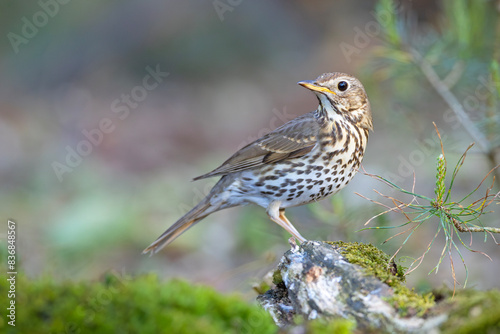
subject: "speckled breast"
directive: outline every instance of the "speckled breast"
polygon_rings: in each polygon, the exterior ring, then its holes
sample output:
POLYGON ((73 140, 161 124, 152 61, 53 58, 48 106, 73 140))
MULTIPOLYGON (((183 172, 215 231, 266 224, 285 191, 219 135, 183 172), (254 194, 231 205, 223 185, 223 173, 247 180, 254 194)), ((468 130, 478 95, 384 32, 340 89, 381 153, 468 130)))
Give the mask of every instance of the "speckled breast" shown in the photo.
POLYGON ((296 206, 316 201, 339 191, 352 179, 360 166, 366 145, 368 130, 364 131, 344 122, 341 126, 343 131, 337 131, 335 136, 324 136, 309 154, 299 158, 270 165, 256 171, 249 171, 250 175, 242 177, 247 186, 251 187, 255 195, 265 197, 271 202, 279 199, 283 208, 296 206))

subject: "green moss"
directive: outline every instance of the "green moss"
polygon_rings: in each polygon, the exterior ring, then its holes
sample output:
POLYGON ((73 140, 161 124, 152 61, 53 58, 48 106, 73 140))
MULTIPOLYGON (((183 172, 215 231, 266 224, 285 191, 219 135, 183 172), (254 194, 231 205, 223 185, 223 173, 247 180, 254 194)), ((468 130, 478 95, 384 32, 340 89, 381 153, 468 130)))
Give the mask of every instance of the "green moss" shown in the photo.
POLYGON ((357 326, 356 320, 343 318, 339 316, 332 319, 318 318, 311 320, 306 319, 302 316, 295 316, 293 323, 294 323, 292 328, 296 328, 298 327, 303 328, 303 332, 310 334, 329 334, 333 333, 338 334, 349 334, 354 333, 357 326))
POLYGON ((271 287, 270 282, 267 282, 269 281, 265 279, 260 282, 261 283, 256 283, 252 285, 253 290, 259 295, 263 294, 268 291, 271 287))
MULTIPOLYGON (((439 305, 434 312, 437 313, 444 311, 448 313, 449 317, 445 324, 441 327, 443 334, 449 333, 456 334, 491 333, 500 333, 500 290, 481 291, 475 290, 459 290, 453 298, 449 298, 451 292, 447 294, 448 299, 439 305)), ((439 293, 442 295, 442 291, 439 293)))
POLYGON ((333 333, 338 334, 348 334, 353 333, 356 328, 356 322, 352 320, 348 319, 339 318, 334 320, 327 321, 324 319, 316 319, 312 321, 308 321, 306 325, 306 333, 325 334, 329 334, 333 333))
MULTIPOLYGON (((275 333, 277 329, 269 314, 257 305, 245 303, 238 295, 223 295, 206 286, 194 285, 184 281, 176 280, 163 283, 154 275, 140 276, 134 279, 112 275, 107 275, 103 280, 96 282, 72 282, 56 283, 52 278, 45 278, 30 280, 23 275, 18 275, 16 285, 16 328, 8 325, 6 316, 0 317, 0 333, 85 333, 89 332, 104 333, 239 333, 244 332, 275 333)), ((8 305, 7 294, 3 292, 0 296, 0 305, 8 305)), ((0 279, 0 291, 7 291, 7 280, 0 279)))
POLYGON ((393 262, 389 262, 389 256, 371 244, 355 243, 348 243, 340 241, 327 243, 339 248, 341 254, 351 263, 356 264, 365 269, 367 275, 374 275, 393 289, 394 293, 387 301, 396 307, 401 316, 411 316, 415 315, 422 316, 428 309, 434 305, 434 298, 432 293, 421 295, 417 294, 413 289, 408 289, 404 284, 405 280, 404 273, 405 268, 393 262))
POLYGON ((281 270, 278 269, 273 272, 273 281, 272 279, 273 284, 278 285, 282 283, 283 281, 282 275, 281 274, 281 270))

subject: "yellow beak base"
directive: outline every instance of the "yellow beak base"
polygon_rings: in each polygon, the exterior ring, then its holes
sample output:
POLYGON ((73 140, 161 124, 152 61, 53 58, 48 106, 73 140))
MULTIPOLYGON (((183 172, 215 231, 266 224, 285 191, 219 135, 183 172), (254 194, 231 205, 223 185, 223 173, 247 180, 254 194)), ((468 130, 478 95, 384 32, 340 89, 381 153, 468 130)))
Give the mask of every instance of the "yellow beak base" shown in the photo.
POLYGON ((324 87, 318 85, 313 82, 315 81, 306 80, 304 81, 302 81, 298 82, 298 84, 312 91, 314 91, 324 93, 330 93, 336 95, 336 93, 324 87))

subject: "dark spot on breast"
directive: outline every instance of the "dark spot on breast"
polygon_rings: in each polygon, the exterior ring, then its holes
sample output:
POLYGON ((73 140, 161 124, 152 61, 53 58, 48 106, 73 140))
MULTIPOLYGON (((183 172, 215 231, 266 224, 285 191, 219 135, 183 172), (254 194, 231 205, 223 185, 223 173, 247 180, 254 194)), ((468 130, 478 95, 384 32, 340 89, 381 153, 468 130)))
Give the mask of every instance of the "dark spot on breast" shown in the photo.
POLYGON ((305 187, 310 190, 311 189, 313 188, 313 185, 308 185, 310 186, 305 187))
POLYGON ((275 190, 275 191, 279 189, 279 187, 277 186, 268 185, 267 184, 266 189, 275 190))
POLYGON ((303 188, 304 186, 305 185, 301 185, 297 186, 297 190, 298 188, 299 190, 303 188))
POLYGON ((254 185, 254 186, 259 187, 260 187, 264 186, 264 182, 256 182, 254 185))
POLYGON ((282 177, 286 176, 287 173, 283 170, 276 170, 275 169, 274 174, 280 175, 278 176, 282 177))
POLYGON ((337 150, 330 152, 326 153, 324 157, 323 156, 323 160, 331 160, 336 156, 341 153, 341 150, 337 150))
POLYGON ((261 191, 261 193, 260 191, 261 195, 269 195, 274 196, 275 194, 274 192, 270 191, 261 191))
POLYGON ((266 175, 265 180, 277 180, 279 177, 275 175, 270 175, 272 176, 267 176, 266 175))

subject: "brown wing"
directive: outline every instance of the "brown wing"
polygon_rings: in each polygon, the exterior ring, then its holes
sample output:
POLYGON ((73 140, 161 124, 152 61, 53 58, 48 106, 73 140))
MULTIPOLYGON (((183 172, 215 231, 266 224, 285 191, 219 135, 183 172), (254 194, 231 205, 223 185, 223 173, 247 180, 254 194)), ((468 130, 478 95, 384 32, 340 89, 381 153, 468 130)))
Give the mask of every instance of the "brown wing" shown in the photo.
POLYGON ((241 149, 228 159, 222 165, 211 172, 195 178, 195 180, 237 172, 293 158, 300 157, 310 152, 316 143, 317 137, 320 127, 312 112, 294 119, 241 149))

